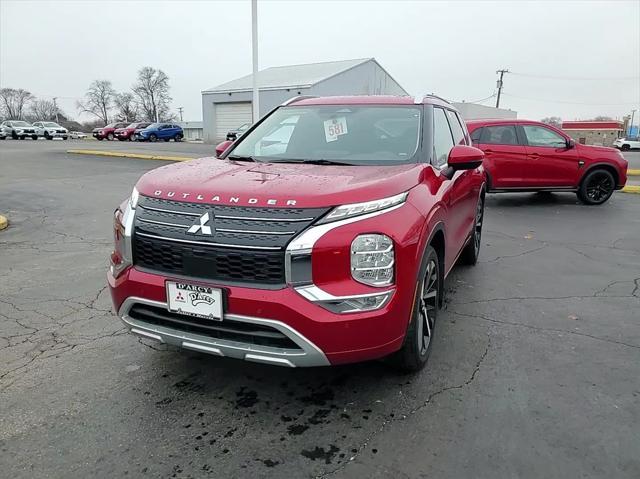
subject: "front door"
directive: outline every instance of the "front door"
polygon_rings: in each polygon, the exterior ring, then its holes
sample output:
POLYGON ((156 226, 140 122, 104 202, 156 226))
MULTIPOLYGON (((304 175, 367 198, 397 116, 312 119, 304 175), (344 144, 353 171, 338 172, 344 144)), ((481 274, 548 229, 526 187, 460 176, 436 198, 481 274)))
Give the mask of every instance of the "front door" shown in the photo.
POLYGON ((572 188, 576 186, 579 178, 579 159, 575 148, 569 148, 567 138, 552 130, 543 126, 535 125, 521 125, 521 130, 526 141, 527 164, 525 173, 529 187, 572 188))

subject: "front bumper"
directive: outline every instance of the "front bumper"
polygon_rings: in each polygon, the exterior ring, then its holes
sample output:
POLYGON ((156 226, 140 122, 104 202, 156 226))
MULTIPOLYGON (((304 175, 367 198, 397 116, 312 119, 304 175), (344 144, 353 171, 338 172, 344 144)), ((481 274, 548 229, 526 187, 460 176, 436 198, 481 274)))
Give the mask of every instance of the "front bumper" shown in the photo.
MULTIPOLYGON (((54 138, 59 137, 67 137, 68 135, 68 133, 67 132, 49 131, 48 130, 48 134, 49 136, 54 138)), ((43 135, 44 137, 44 134, 43 135)))

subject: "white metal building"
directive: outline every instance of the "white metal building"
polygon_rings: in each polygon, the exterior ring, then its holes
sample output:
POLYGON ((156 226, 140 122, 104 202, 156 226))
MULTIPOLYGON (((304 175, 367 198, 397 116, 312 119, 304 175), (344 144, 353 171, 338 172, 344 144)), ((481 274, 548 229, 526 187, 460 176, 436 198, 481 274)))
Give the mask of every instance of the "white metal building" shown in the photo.
POLYGON ((517 113, 516 111, 488 106, 473 103, 459 102, 451 102, 459 112, 464 120, 485 119, 513 119, 517 118, 517 113))
POLYGON ((182 127, 184 132, 184 136, 186 140, 202 140, 203 136, 203 121, 187 121, 185 122, 178 122, 177 124, 182 127))
MULTIPOLYGON (((274 108, 288 99, 300 95, 330 96, 335 95, 406 95, 407 93, 374 58, 359 59, 267 68, 258 72, 258 79, 260 116, 264 115, 274 108)), ((215 143, 224 140, 228 131, 237 128, 243 124, 252 122, 252 75, 248 75, 202 92, 203 112, 203 140, 208 143, 215 143)))

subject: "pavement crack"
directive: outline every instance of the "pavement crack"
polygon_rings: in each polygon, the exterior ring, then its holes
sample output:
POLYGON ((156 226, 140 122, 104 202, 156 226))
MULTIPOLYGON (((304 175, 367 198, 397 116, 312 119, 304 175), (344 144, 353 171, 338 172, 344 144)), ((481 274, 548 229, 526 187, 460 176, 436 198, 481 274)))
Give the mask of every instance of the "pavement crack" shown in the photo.
POLYGON ((325 472, 315 476, 315 479, 321 479, 332 476, 342 471, 350 464, 356 460, 376 436, 383 432, 389 425, 397 422, 401 422, 418 413, 428 406, 432 401, 436 397, 450 391, 463 389, 470 385, 476 378, 484 361, 487 357, 491 346, 491 335, 487 331, 487 343, 480 357, 476 362, 472 372, 468 378, 463 382, 459 384, 451 386, 446 386, 432 392, 424 401, 408 411, 408 412, 398 416, 384 420, 378 428, 366 437, 362 443, 357 447, 357 451, 351 455, 349 459, 331 471, 325 472))

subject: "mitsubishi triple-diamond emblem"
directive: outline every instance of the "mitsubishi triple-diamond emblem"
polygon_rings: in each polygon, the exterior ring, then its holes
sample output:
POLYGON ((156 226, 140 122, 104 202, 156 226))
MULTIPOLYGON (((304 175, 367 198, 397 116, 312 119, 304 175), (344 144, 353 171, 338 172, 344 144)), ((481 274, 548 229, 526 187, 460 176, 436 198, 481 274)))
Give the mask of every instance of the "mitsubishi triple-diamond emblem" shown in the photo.
POLYGON ((210 212, 206 212, 198 218, 194 224, 186 231, 190 234, 195 234, 199 233, 205 235, 213 235, 212 228, 209 224, 213 224, 212 218, 213 214, 210 216, 210 212))

